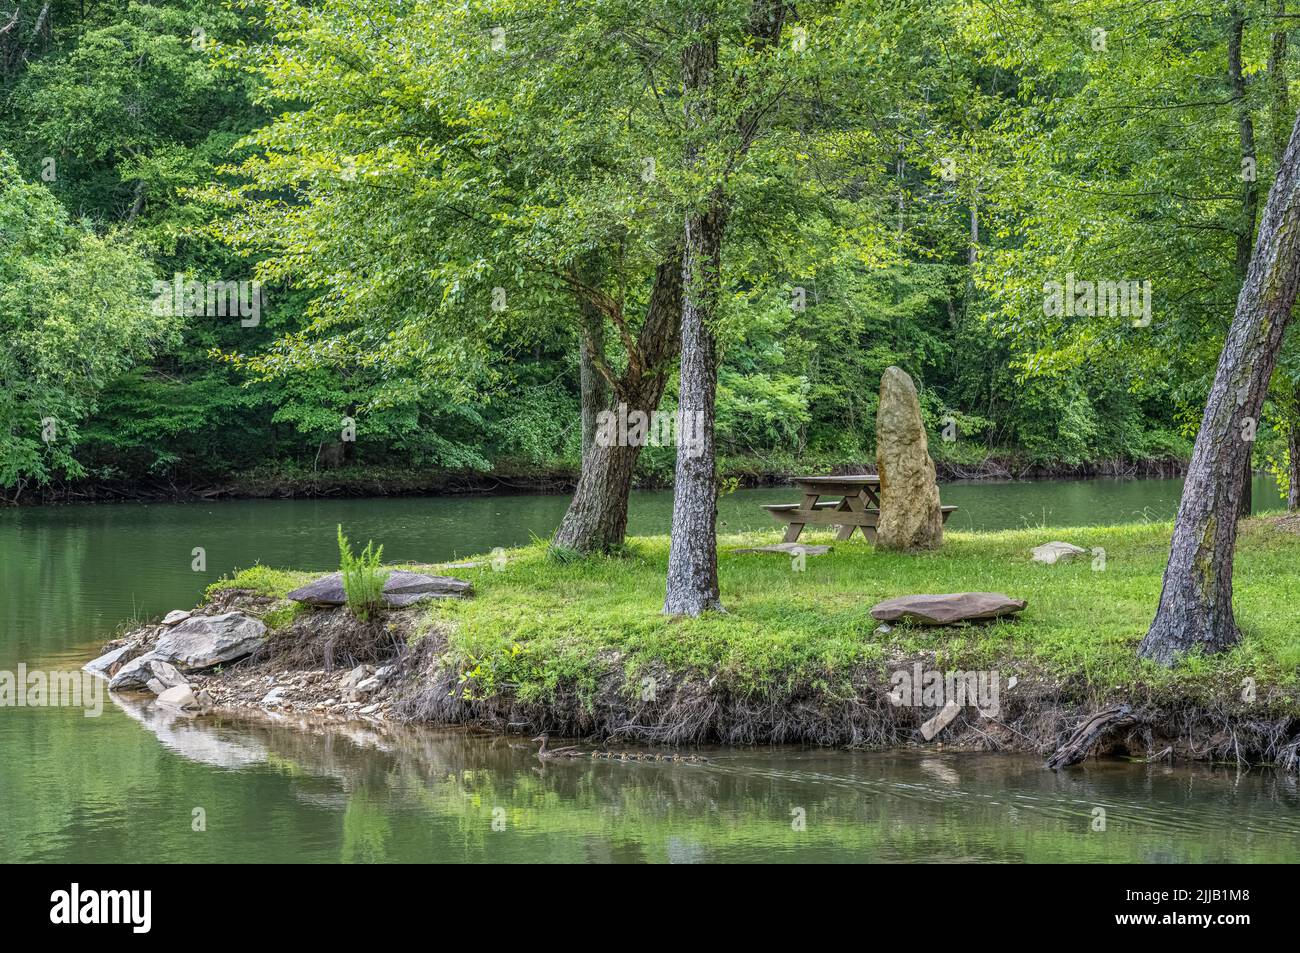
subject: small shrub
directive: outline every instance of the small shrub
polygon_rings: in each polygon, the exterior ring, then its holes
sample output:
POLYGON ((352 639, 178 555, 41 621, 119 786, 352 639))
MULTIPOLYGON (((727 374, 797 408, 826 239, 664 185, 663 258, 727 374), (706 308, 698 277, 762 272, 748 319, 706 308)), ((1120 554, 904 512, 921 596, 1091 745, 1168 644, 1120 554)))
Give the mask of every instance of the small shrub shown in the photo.
POLYGON ((382 592, 390 571, 381 568, 383 545, 376 550, 372 541, 368 541, 366 548, 358 555, 353 555, 349 541, 344 535, 340 524, 337 528, 341 570, 348 607, 355 617, 362 620, 370 620, 382 607, 382 592))

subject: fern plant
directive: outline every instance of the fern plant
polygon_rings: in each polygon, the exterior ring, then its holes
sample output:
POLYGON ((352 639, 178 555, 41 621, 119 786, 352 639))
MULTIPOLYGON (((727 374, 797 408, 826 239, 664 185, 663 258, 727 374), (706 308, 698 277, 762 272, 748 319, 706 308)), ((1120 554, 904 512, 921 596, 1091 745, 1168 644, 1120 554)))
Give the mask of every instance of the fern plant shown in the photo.
POLYGON ((348 607, 354 616, 361 620, 368 620, 374 617, 382 607, 382 593, 390 571, 381 568, 383 545, 375 549, 372 541, 368 541, 366 548, 358 555, 354 555, 350 544, 339 523, 337 531, 340 559, 340 568, 348 607))

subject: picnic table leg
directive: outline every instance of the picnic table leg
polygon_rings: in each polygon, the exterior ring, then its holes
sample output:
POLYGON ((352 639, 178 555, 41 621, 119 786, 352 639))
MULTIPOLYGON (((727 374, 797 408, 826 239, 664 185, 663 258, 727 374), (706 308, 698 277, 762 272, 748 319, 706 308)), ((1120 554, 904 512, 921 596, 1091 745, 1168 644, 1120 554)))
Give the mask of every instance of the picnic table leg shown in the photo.
MULTIPOLYGON (((791 522, 787 526, 783 542, 788 543, 796 542, 801 534, 805 524, 800 522, 791 522)), ((806 510, 813 510, 821 494, 813 493, 805 493, 801 507, 806 510)))
MULTIPOLYGON (((837 541, 846 541, 851 537, 856 525, 852 523, 838 524, 838 529, 836 537, 837 541)), ((846 496, 836 508, 836 512, 851 512, 853 509, 846 496)))
MULTIPOLYGON (((866 503, 865 494, 861 491, 855 496, 846 496, 836 510, 857 513, 866 512, 866 503)), ((867 533, 868 528, 857 523, 841 524, 837 536, 837 540, 844 541, 850 539, 855 529, 861 529, 865 538, 871 538, 867 533)))

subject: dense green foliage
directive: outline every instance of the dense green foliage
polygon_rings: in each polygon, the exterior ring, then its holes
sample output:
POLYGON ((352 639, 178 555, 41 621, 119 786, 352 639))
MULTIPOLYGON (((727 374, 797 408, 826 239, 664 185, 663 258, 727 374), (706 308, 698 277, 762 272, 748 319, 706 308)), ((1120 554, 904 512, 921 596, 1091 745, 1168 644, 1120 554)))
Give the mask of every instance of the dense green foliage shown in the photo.
MULTIPOLYGON (((680 170, 680 97, 670 64, 645 60, 676 7, 607 0, 576 5, 538 0, 423 0, 52 3, 40 28, 29 5, 0 0, 0 25, 20 14, 0 42, 0 128, 4 261, 4 375, 0 487, 74 479, 209 482, 254 472, 269 480, 343 466, 520 474, 576 469, 580 457, 577 282, 589 282, 635 326, 655 267, 676 238, 691 185, 680 170), (225 315, 154 315, 137 297, 179 274, 187 281, 261 281, 265 305, 255 326, 225 315), (69 320, 93 300, 104 317, 90 328, 69 320), (58 417, 61 441, 42 443, 38 421, 58 417)), ((1244 3, 1240 100, 1228 76, 1231 21, 1224 4, 1174 0, 1138 7, 1117 1, 1010 3, 853 1, 794 5, 801 46, 782 50, 776 65, 800 93, 795 136, 758 144, 732 178, 734 212, 727 239, 717 416, 723 469, 758 473, 869 460, 879 372, 896 363, 916 378, 936 457, 962 469, 994 456, 1048 467, 1186 457, 1239 281, 1238 238, 1254 229, 1243 217, 1241 113, 1254 120, 1260 204, 1290 121, 1276 89, 1295 55, 1273 61, 1280 20, 1266 0, 1244 3), (1067 276, 1152 281, 1151 324, 1044 313, 1044 283, 1067 276)), ((1286 472, 1285 428, 1297 418, 1297 358, 1286 357, 1261 429, 1257 461, 1286 472)), ((661 480, 671 474, 673 449, 649 447, 638 466, 661 480)), ((616 372, 625 361, 617 322, 606 321, 606 360, 616 372)))

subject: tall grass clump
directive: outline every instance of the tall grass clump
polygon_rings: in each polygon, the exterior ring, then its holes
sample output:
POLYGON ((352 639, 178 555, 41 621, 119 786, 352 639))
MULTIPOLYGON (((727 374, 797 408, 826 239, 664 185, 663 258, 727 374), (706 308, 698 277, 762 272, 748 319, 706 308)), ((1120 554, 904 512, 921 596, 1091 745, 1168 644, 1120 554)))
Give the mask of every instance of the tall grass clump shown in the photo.
POLYGON ((348 540, 339 524, 337 528, 341 573, 348 606, 353 615, 360 620, 368 620, 374 617, 382 607, 382 591, 389 574, 388 570, 381 568, 383 548, 381 544, 376 551, 373 541, 368 541, 366 548, 358 555, 354 555, 348 540))

